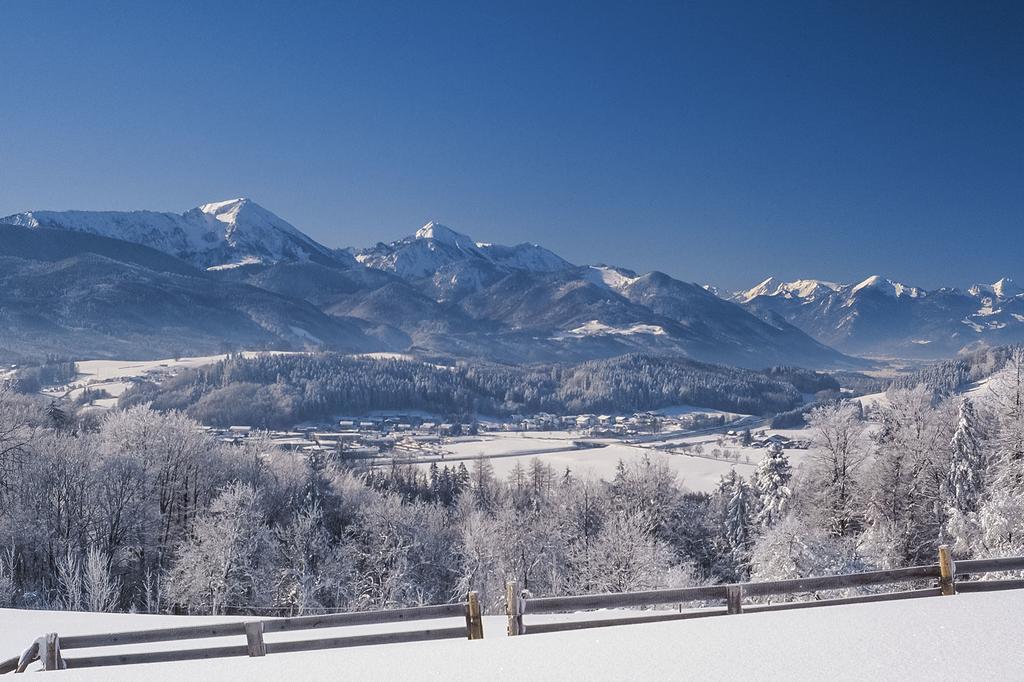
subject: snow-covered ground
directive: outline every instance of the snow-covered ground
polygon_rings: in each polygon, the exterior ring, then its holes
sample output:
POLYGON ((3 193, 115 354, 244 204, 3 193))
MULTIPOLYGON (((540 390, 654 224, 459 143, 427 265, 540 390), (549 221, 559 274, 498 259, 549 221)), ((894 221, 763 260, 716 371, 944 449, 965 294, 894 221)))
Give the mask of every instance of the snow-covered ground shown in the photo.
MULTIPOLYGON (((742 447, 729 443, 718 445, 720 434, 705 434, 674 438, 666 441, 676 449, 670 452, 654 449, 659 443, 630 444, 614 439, 593 439, 576 432, 552 431, 495 433, 444 444, 443 448, 450 454, 439 465, 481 456, 488 458, 497 476, 506 477, 517 464, 526 467, 537 457, 560 474, 568 467, 575 476, 611 479, 620 460, 627 464, 636 463, 648 457, 664 461, 686 487, 694 491, 711 492, 717 488, 720 478, 734 468, 747 478, 765 453, 763 448, 742 447), (603 447, 576 449, 573 440, 586 440, 601 443, 603 447), (716 449, 736 452, 738 459, 715 458, 710 453, 716 449), (697 453, 693 446, 701 444, 703 454, 697 453), (688 447, 690 454, 682 453, 688 447)), ((806 460, 811 450, 786 449, 786 453, 794 467, 806 460)), ((797 440, 810 437, 806 430, 768 430, 769 435, 777 433, 797 440)))
MULTIPOLYGON (((49 672, 59 680, 124 680, 335 680, 341 678, 374 680, 562 680, 690 679, 713 680, 922 680, 935 679, 1000 680, 1021 679, 1024 651, 1020 646, 1020 615, 1024 610, 1024 592, 1016 591, 864 604, 626 626, 505 638, 503 618, 486 617, 484 641, 451 640, 272 655, 260 659, 236 658, 49 672)), ((194 623, 196 618, 38 612, 0 610, 0 647, 4 658, 18 654, 33 638, 47 631, 72 634, 194 623)), ((347 628, 345 634, 377 632, 376 626, 347 628)), ((205 645, 241 643, 238 638, 205 641, 205 645)), ((305 639, 320 633, 291 633, 305 639)))
MULTIPOLYGON (((106 391, 111 397, 96 400, 95 405, 103 407, 111 407, 116 405, 117 400, 132 384, 134 380, 210 365, 225 359, 226 355, 203 356, 143 361, 113 360, 83 360, 76 363, 79 372, 74 381, 67 385, 49 388, 43 391, 46 395, 74 399, 86 388, 106 391)), ((284 351, 243 352, 244 357, 254 357, 265 352, 276 354, 288 353, 284 351)))

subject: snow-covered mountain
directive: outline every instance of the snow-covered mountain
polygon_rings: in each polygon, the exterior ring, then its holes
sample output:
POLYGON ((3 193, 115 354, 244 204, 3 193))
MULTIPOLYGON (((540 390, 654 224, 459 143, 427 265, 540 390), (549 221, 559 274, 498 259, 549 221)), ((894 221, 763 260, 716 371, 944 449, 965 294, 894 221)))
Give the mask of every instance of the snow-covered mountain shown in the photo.
MULTIPOLYGON (((248 338, 267 348, 373 348, 512 362, 579 361, 636 352, 683 355, 698 360, 758 368, 778 364, 830 367, 858 365, 856 361, 814 340, 779 316, 762 318, 696 284, 685 283, 658 272, 641 274, 616 266, 577 266, 537 244, 507 246, 479 241, 436 222, 428 223, 408 238, 358 251, 330 250, 249 199, 204 204, 184 213, 131 212, 33 211, 0 219, 0 242, 18 262, 9 264, 6 285, 16 333, 7 336, 23 357, 34 349, 32 336, 49 325, 55 339, 48 352, 72 353, 77 344, 93 353, 114 343, 120 330, 130 330, 130 340, 116 345, 122 355, 153 353, 157 345, 206 350, 219 338, 236 343, 248 338), (48 317, 32 318, 32 291, 45 292, 48 317), (204 308, 189 316, 190 304, 204 308), (244 333, 231 333, 232 327, 245 327, 244 333)), ((6 312, 0 295, 0 320, 6 312)))
POLYGON ((38 360, 48 355, 61 357, 149 359, 177 354, 206 355, 230 348, 295 350, 318 349, 380 350, 381 344, 373 329, 360 320, 329 315, 312 303, 225 278, 224 273, 204 271, 191 264, 149 247, 85 232, 0 224, 0 357, 11 362, 38 360))
POLYGON ((369 267, 395 274, 404 279, 414 281, 419 280, 445 298, 452 298, 476 291, 513 271, 554 272, 575 266, 540 245, 526 243, 510 246, 479 242, 468 236, 436 222, 428 222, 412 236, 388 244, 380 243, 373 247, 358 251, 355 256, 358 261, 369 267))
POLYGON ((855 284, 840 284, 818 280, 778 281, 770 277, 749 290, 734 293, 730 298, 755 313, 779 315, 820 341, 848 353, 892 355, 907 357, 944 357, 981 344, 997 345, 1024 341, 1024 292, 1006 277, 991 285, 975 285, 965 291, 954 288, 926 290, 875 275, 855 284))
POLYGON ((1007 277, 1005 277, 990 285, 984 285, 978 284, 974 285, 968 289, 968 293, 980 300, 987 297, 997 301, 1003 301, 1014 298, 1024 292, 1024 290, 1015 284, 1013 280, 1007 277))
POLYGON ((288 261, 335 261, 341 258, 294 227, 247 197, 205 204, 180 214, 146 211, 32 211, 1 218, 0 222, 31 228, 49 228, 88 233, 143 245, 170 254, 204 268, 228 268, 246 264, 288 261))

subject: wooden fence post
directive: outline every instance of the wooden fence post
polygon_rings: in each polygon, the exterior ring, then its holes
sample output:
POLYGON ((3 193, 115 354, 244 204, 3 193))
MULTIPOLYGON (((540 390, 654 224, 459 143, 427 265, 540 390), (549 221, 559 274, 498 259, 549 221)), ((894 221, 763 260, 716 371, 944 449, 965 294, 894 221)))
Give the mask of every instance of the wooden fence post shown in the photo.
POLYGON ((47 633, 43 639, 42 646, 39 653, 45 671, 59 670, 65 668, 60 652, 59 641, 57 633, 47 633))
POLYGON ((15 673, 24 673, 30 664, 39 657, 40 641, 41 638, 35 641, 21 656, 19 660, 15 673))
POLYGON ((940 545, 938 552, 938 557, 940 573, 939 587, 940 585, 941 595, 946 596, 954 595, 956 593, 955 582, 955 566, 948 545, 940 545))
POLYGON ((523 613, 525 605, 525 601, 521 596, 515 582, 508 582, 506 586, 506 598, 507 632, 508 636, 516 636, 524 634, 523 617, 523 613))
POLYGON ((468 639, 472 640, 484 638, 483 630, 482 615, 477 591, 470 591, 468 595, 466 613, 467 633, 468 639))
POLYGON ((729 585, 727 588, 727 614, 738 614, 742 613, 742 598, 743 590, 741 585, 729 585))
POLYGON ((266 648, 263 636, 264 627, 262 621, 250 621, 244 623, 245 634, 246 632, 248 656, 253 657, 261 657, 266 655, 266 648))

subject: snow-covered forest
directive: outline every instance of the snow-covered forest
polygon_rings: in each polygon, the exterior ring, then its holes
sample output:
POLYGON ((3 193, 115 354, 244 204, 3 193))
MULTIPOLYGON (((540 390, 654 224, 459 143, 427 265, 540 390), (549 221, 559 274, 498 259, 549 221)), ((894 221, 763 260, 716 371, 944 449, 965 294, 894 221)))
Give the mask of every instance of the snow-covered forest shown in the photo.
POLYGON ((958 557, 1024 554, 1024 352, 1016 351, 982 398, 942 398, 926 387, 892 389, 868 420, 858 404, 836 402, 817 407, 807 419, 815 454, 795 470, 781 449, 771 448, 748 480, 732 471, 713 494, 692 493, 656 458, 619 468, 611 480, 586 480, 536 461, 498 481, 485 459, 466 466, 359 471, 329 457, 277 450, 265 439, 253 438, 240 445, 218 444, 182 412, 159 412, 142 405, 110 413, 98 424, 79 423, 75 415, 3 387, 0 399, 0 606, 204 613, 300 613, 328 609, 370 609, 461 600, 469 588, 479 591, 487 609, 498 609, 505 580, 515 580, 536 595, 635 590, 706 582, 784 578, 931 562, 940 543, 950 543, 958 557))
POLYGON ((571 365, 520 367, 461 362, 451 367, 416 361, 359 358, 337 353, 235 357, 184 373, 161 384, 141 384, 128 391, 123 400, 126 405, 150 404, 161 410, 178 409, 209 425, 249 424, 268 428, 382 409, 419 409, 436 413, 502 415, 539 412, 566 413, 645 410, 685 404, 749 414, 777 412, 798 405, 802 396, 792 382, 837 389, 831 377, 806 370, 778 367, 773 375, 679 358, 635 354, 571 365))

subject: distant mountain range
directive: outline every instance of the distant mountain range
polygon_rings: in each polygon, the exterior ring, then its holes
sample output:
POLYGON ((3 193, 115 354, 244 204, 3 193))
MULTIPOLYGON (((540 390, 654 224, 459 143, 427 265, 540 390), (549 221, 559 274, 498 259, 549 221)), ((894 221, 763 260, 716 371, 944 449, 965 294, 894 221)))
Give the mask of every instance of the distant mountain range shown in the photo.
POLYGON ((771 277, 750 289, 727 297, 754 314, 767 319, 781 317, 825 344, 850 354, 909 358, 939 358, 980 347, 1024 342, 1024 291, 1006 277, 991 285, 976 285, 964 290, 953 288, 925 290, 878 276, 873 276, 855 284, 841 284, 819 280, 778 281, 771 277))
POLYGON ((0 357, 18 359, 57 353, 74 357, 165 357, 170 353, 214 352, 224 347, 360 351, 381 350, 518 363, 586 360, 637 351, 681 355, 704 361, 752 367, 789 363, 815 367, 854 367, 863 364, 815 340, 779 315, 757 315, 696 285, 657 272, 639 274, 620 267, 576 265, 533 243, 508 246, 484 243, 433 222, 407 238, 361 250, 329 249, 248 198, 209 203, 181 214, 149 212, 31 211, 0 220, 0 357))
POLYGON ((433 221, 403 239, 362 249, 330 249, 251 200, 243 198, 206 204, 180 214, 151 212, 34 211, 0 218, 0 358, 33 358, 48 354, 78 357, 158 357, 176 353, 214 352, 227 347, 409 352, 425 356, 476 358, 513 363, 587 360, 635 352, 681 355, 702 361, 758 368, 782 363, 821 368, 865 366, 857 356, 946 357, 977 346, 1024 342, 1024 292, 1008 279, 967 289, 924 290, 874 275, 854 285, 815 280, 782 282, 769 278, 749 290, 728 295, 657 272, 642 274, 613 265, 576 265, 538 244, 501 245, 481 242, 433 221))

